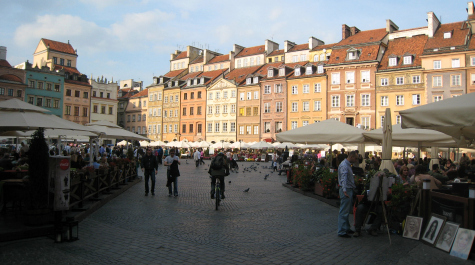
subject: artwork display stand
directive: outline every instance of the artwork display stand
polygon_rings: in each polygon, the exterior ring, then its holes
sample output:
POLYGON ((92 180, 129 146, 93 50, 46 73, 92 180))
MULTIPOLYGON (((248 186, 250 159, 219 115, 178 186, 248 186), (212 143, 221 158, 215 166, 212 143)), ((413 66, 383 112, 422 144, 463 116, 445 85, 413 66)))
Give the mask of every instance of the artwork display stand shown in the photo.
POLYGON ((374 196, 370 207, 367 213, 364 221, 363 224, 366 224, 369 215, 372 210, 375 210, 379 203, 381 204, 385 223, 388 235, 389 240, 391 246, 391 239, 389 229, 388 222, 384 200, 382 188, 382 177, 379 177, 379 180, 375 196, 374 196))

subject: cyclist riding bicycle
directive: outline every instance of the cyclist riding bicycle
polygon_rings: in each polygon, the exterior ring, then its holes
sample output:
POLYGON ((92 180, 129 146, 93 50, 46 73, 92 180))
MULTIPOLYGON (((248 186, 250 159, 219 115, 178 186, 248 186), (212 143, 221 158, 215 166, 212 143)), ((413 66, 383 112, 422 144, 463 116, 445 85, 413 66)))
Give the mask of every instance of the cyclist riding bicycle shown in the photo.
POLYGON ((215 193, 216 178, 219 178, 220 181, 221 199, 223 199, 226 197, 224 196, 225 186, 224 177, 229 175, 229 163, 224 153, 220 152, 211 162, 210 167, 208 172, 211 176, 211 199, 214 199, 215 193))

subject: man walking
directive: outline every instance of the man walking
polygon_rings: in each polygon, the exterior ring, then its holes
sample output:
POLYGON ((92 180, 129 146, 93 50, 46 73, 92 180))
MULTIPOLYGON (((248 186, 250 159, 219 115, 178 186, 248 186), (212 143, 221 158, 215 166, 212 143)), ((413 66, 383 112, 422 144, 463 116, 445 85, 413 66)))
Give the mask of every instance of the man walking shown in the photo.
POLYGON ((197 148, 196 150, 193 155, 193 156, 195 163, 196 167, 198 167, 200 163, 200 161, 201 155, 199 150, 197 148))
POLYGON ((156 178, 157 177, 155 177, 158 172, 158 163, 156 158, 153 154, 152 156, 152 151, 150 147, 147 150, 146 155, 142 157, 141 168, 144 173, 145 181, 145 196, 148 196, 149 190, 149 179, 151 178, 152 182, 150 192, 151 190, 152 195, 156 195, 154 193, 156 178))
POLYGON ((173 183, 173 188, 174 196, 176 197, 178 196, 177 185, 177 177, 181 175, 180 174, 178 169, 178 165, 181 164, 178 157, 176 156, 175 155, 175 149, 170 149, 170 155, 166 157, 164 161, 164 165, 167 166, 167 186, 169 190, 169 197, 173 196, 172 195, 172 185, 173 183))
POLYGON ((354 195, 354 190, 356 187, 352 170, 351 165, 353 163, 358 159, 356 152, 352 151, 345 160, 341 162, 338 168, 338 183, 340 187, 339 191, 340 201, 340 207, 338 219, 338 236, 348 238, 354 233, 351 229, 350 231, 349 215, 351 210, 353 197, 354 195))

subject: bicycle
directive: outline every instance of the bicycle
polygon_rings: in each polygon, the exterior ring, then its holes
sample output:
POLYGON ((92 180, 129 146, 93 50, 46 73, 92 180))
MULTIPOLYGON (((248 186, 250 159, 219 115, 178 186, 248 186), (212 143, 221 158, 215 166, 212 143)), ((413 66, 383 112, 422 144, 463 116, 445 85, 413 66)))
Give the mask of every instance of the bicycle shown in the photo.
POLYGON ((220 181, 219 177, 216 178, 215 191, 215 210, 218 210, 219 204, 220 206, 221 196, 220 181))

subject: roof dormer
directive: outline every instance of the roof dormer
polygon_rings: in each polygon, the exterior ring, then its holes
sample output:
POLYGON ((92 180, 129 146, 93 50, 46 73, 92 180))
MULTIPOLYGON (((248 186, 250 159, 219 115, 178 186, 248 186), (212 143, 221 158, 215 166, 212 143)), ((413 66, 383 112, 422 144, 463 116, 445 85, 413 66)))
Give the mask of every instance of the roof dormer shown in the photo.
POLYGON ((398 56, 393 54, 389 56, 388 59, 388 65, 389 67, 393 67, 398 65, 398 56))
POLYGON ((314 65, 310 63, 307 63, 305 66, 305 73, 306 75, 310 75, 314 73, 314 65))
POLYGON ((295 76, 299 76, 301 75, 301 71, 302 67, 300 65, 296 65, 294 69, 294 74, 295 76))
POLYGON ((413 64, 413 63, 415 56, 411 54, 407 53, 405 55, 404 53, 403 60, 403 64, 405 65, 409 65, 413 64))
POLYGON ((355 60, 359 59, 360 53, 361 55, 361 50, 355 49, 356 48, 351 48, 347 50, 347 53, 346 60, 355 60))
POLYGON ((274 77, 276 73, 276 69, 273 67, 269 67, 267 70, 267 77, 274 77))
POLYGON ((453 30, 446 32, 444 32, 444 39, 448 39, 452 38, 453 30))

